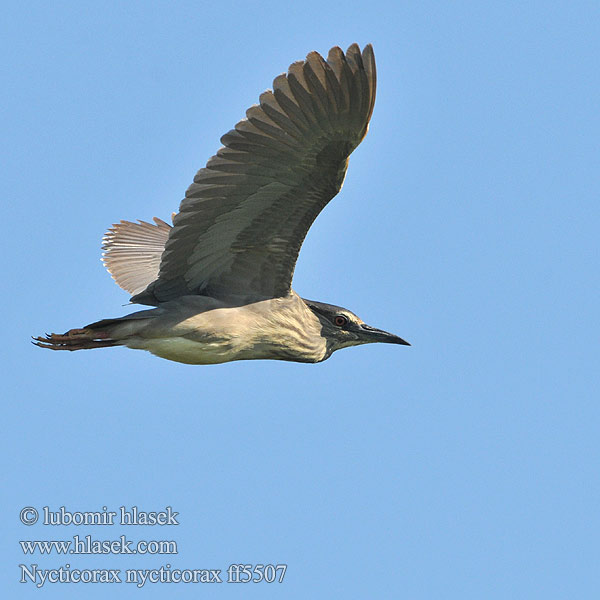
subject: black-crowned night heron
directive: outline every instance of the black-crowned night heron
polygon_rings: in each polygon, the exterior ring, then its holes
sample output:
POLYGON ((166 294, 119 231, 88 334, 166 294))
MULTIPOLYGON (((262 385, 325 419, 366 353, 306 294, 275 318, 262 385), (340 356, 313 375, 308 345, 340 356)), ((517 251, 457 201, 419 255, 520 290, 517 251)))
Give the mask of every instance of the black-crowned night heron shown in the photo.
POLYGON ((375 342, 409 345, 397 336, 369 326, 349 310, 333 305, 302 299, 290 287, 299 249, 313 220, 342 187, 349 156, 366 134, 375 99, 376 69, 371 44, 362 51, 353 43, 345 53, 338 47, 331 48, 326 61, 315 51, 274 80, 272 89, 260 95, 260 104, 252 106, 235 128, 221 138, 223 146, 196 175, 171 225, 155 218, 153 223, 120 221, 104 236, 104 263, 119 286, 132 294, 131 302, 156 307, 119 318, 100 320, 81 329, 35 338, 38 346, 56 350, 75 350, 123 345, 183 363, 206 364, 246 359, 276 359, 303 362, 321 362, 340 348, 375 342))

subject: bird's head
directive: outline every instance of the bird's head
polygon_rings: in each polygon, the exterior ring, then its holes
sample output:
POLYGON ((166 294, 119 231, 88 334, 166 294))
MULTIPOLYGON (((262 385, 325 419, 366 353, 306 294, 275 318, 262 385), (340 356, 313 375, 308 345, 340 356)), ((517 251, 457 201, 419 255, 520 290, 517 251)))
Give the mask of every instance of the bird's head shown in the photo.
POLYGON ((303 299, 305 303, 320 320, 322 327, 322 336, 327 339, 328 356, 334 351, 346 347, 379 342, 405 345, 409 346, 410 344, 398 336, 365 324, 359 317, 347 309, 337 306, 309 300, 303 299))

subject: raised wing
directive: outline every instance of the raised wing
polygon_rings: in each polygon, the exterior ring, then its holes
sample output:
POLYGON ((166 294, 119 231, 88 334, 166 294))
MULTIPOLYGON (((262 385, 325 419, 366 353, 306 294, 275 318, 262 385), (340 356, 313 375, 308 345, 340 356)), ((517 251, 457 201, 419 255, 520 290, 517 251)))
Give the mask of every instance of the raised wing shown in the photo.
POLYGON ((104 235, 102 248, 103 252, 102 261, 117 284, 122 288, 132 294, 136 294, 142 291, 158 277, 161 258, 171 229, 171 225, 154 216, 154 224, 142 221, 136 223, 125 221, 115 224, 104 235))
POLYGON ((376 79, 375 62, 371 44, 362 51, 353 43, 345 53, 338 47, 331 48, 326 61, 317 52, 311 52, 304 61, 293 63, 287 72, 274 79, 273 88, 260 95, 260 103, 247 110, 247 117, 221 138, 223 146, 196 175, 181 204, 162 256, 158 278, 144 291, 131 298, 134 303, 155 304, 188 294, 203 294, 215 297, 250 296, 258 298, 278 297, 288 294, 299 250, 310 226, 323 207, 337 194, 343 184, 349 156, 366 134, 375 99, 376 79))

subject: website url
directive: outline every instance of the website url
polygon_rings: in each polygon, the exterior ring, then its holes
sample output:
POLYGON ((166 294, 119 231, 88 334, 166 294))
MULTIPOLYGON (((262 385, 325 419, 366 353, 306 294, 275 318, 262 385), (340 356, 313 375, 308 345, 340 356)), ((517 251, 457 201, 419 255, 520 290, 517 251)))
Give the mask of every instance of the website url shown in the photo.
POLYGON ((82 537, 75 535, 71 540, 27 540, 19 542, 23 553, 27 555, 36 553, 44 555, 55 554, 95 555, 100 554, 178 554, 176 540, 140 540, 136 542, 128 539, 123 534, 119 539, 111 540, 100 540, 94 539, 89 535, 82 537))

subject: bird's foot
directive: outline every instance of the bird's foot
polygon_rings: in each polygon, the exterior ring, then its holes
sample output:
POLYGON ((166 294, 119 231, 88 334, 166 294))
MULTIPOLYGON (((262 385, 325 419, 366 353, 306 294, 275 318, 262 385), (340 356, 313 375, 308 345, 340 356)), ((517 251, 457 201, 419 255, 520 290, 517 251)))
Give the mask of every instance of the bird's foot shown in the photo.
POLYGON ((44 336, 33 337, 33 344, 39 347, 55 350, 67 350, 72 351, 76 350, 98 348, 116 345, 113 340, 107 339, 108 335, 104 332, 98 332, 83 328, 84 329, 72 329, 63 334, 59 334, 51 333, 44 336))

